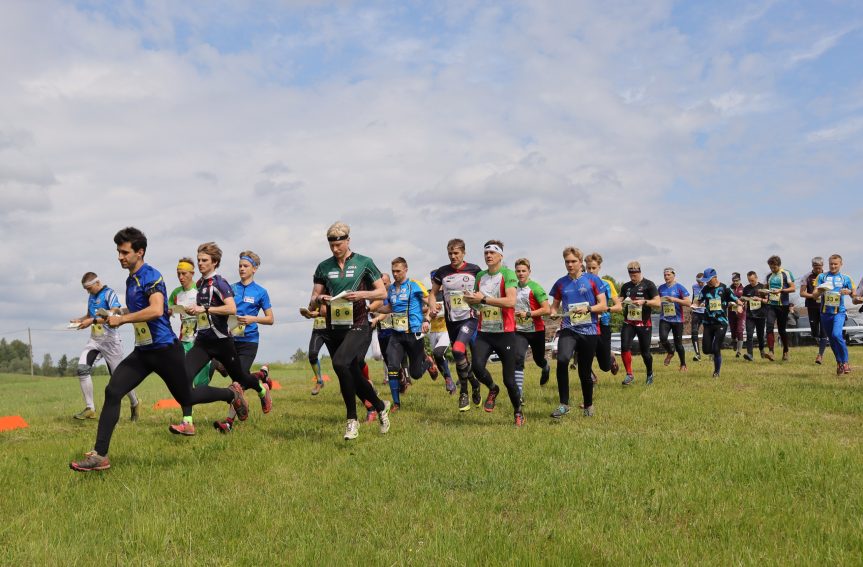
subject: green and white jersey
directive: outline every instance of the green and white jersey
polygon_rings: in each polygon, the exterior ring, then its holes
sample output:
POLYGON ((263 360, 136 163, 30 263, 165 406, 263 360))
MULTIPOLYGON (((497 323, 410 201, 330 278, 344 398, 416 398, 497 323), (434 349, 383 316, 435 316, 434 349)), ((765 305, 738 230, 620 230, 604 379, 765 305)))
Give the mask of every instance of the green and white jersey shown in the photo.
MULTIPOLYGON (((172 291, 168 299, 168 303, 169 307, 176 306, 192 306, 196 305, 197 288, 193 286, 188 290, 184 290, 181 285, 172 291)), ((193 315, 189 315, 185 313, 180 313, 181 327, 179 335, 181 342, 193 342, 195 338, 197 318, 193 315)))
MULTIPOLYGON (((525 285, 518 284, 515 312, 528 312, 536 310, 540 308, 543 302, 548 301, 548 296, 544 289, 536 282, 532 280, 528 280, 525 285)), ((531 317, 529 316, 524 318, 516 317, 516 331, 527 332, 543 331, 545 327, 542 317, 531 317)))
MULTIPOLYGON (((517 277, 514 271, 503 265, 494 275, 487 270, 481 271, 476 278, 475 289, 489 297, 500 298, 506 296, 506 288, 516 288, 518 284, 517 277)), ((514 308, 503 308, 482 304, 474 306, 480 313, 478 328, 481 332, 499 333, 504 332, 515 332, 515 325, 514 308)))
MULTIPOLYGON (((313 276, 314 283, 323 285, 327 295, 335 296, 343 292, 373 290, 375 282, 381 279, 381 273, 374 263, 372 259, 352 252, 345 261, 343 270, 335 257, 330 257, 319 264, 313 276)), ((328 329, 344 329, 358 328, 368 324, 368 308, 365 300, 353 301, 340 299, 330 302, 326 313, 328 329)))

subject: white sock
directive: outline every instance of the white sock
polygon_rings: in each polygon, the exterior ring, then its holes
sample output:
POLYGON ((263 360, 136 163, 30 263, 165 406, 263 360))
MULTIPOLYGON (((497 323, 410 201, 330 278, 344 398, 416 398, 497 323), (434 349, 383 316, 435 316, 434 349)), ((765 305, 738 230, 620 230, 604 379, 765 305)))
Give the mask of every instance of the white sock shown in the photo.
POLYGON ((86 407, 95 410, 93 383, 90 373, 85 375, 79 375, 80 388, 83 395, 86 407))
POLYGON ((130 401, 131 406, 137 406, 139 402, 136 394, 134 390, 131 390, 127 395, 130 401))

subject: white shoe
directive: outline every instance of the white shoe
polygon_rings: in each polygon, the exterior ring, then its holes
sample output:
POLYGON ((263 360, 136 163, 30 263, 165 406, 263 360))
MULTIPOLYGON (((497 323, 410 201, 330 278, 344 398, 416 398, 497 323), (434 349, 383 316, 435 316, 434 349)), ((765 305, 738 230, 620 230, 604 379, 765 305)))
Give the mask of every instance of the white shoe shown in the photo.
POLYGON ((359 424, 358 420, 354 419, 348 419, 347 422, 344 437, 345 440, 352 440, 358 438, 359 424))
POLYGON ((378 414, 378 419, 380 423, 380 433, 385 434, 389 431, 390 427, 389 412, 391 405, 390 401, 384 401, 385 408, 378 414))

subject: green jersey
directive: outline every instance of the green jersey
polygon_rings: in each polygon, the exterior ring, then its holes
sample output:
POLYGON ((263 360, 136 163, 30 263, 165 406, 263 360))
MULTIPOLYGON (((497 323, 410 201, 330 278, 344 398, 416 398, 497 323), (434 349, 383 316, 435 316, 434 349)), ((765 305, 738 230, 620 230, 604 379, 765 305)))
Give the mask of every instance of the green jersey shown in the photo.
MULTIPOLYGON (((343 292, 370 290, 374 289, 374 283, 381 279, 381 272, 370 258, 352 252, 345 261, 344 269, 340 267, 336 257, 330 257, 319 264, 313 276, 314 283, 323 285, 327 295, 336 296, 343 292)), ((357 328, 368 324, 368 309, 365 300, 349 301, 342 299, 330 301, 326 314, 327 324, 328 329, 345 329, 357 328)))

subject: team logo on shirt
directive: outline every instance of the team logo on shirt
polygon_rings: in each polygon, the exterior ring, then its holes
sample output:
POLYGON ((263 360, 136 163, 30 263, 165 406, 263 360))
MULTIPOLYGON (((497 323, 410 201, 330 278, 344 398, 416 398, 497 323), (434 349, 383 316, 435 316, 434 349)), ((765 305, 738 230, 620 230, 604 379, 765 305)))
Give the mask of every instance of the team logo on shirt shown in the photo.
POLYGON ((255 303, 255 301, 254 297, 244 297, 243 300, 243 302, 253 304, 255 303))

